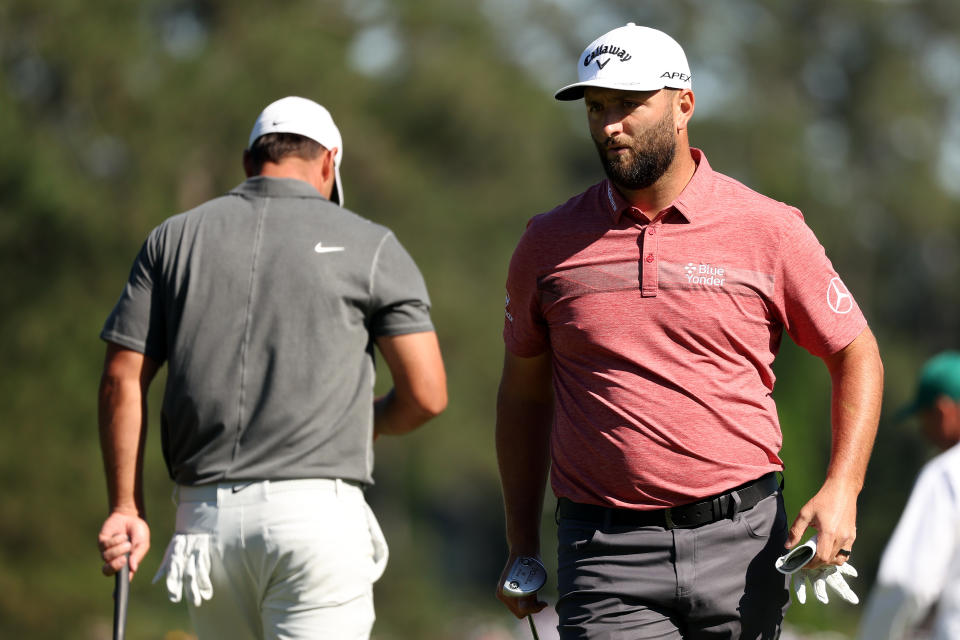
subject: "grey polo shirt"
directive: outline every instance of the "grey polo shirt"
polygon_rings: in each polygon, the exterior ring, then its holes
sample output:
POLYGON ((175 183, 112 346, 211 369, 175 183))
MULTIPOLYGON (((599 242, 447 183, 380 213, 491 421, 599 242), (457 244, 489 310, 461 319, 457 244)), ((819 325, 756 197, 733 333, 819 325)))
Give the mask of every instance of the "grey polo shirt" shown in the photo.
POLYGON ((169 368, 161 415, 163 454, 173 481, 186 485, 235 480, 335 477, 371 484, 374 363, 373 337, 432 331, 426 285, 416 265, 389 229, 368 221, 328 201, 310 185, 298 180, 254 177, 221 197, 165 221, 151 232, 136 259, 123 292, 100 334, 102 339, 145 354, 169 368))

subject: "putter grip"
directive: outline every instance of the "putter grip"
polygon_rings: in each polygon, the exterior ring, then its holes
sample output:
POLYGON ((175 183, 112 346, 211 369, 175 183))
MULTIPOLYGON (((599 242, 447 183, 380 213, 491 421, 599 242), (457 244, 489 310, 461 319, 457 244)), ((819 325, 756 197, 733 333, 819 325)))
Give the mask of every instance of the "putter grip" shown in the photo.
MULTIPOLYGON (((115 596, 113 630, 113 640, 124 640, 127 608, 129 596, 129 567, 126 563, 120 571, 115 574, 115 596)), ((129 556, 127 556, 127 561, 129 564, 129 556)))

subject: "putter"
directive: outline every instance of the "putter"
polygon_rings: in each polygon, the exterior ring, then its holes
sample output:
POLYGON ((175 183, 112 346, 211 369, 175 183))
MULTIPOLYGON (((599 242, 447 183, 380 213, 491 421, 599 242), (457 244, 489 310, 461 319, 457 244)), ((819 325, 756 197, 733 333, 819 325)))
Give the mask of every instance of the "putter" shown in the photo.
MULTIPOLYGON (((546 583, 546 571, 544 565, 535 557, 521 556, 516 559, 507 575, 501 588, 503 594, 512 597, 522 597, 536 592, 546 583)), ((531 632, 534 640, 540 640, 532 615, 528 613, 527 617, 531 632)))
POLYGON ((114 609, 113 628, 113 640, 124 640, 127 609, 129 594, 129 553, 127 556, 127 563, 115 575, 114 609))

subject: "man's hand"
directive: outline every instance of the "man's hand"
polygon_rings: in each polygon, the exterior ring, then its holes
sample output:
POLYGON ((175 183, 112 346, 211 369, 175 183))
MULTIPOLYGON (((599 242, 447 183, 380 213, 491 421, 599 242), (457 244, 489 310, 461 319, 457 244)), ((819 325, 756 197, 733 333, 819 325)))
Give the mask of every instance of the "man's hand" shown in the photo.
POLYGON ((806 601, 806 583, 810 582, 813 587, 816 598, 826 605, 829 601, 827 590, 828 586, 842 598, 852 604, 859 604, 859 598, 848 585, 844 576, 856 577, 858 573, 853 566, 845 562, 837 566, 832 564, 822 565, 817 568, 805 568, 810 565, 806 560, 816 553, 818 546, 818 540, 816 535, 803 544, 777 559, 776 564, 777 571, 791 576, 792 584, 798 601, 803 605, 806 601))
POLYGON ((809 526, 817 530, 817 552, 805 568, 812 569, 826 565, 842 565, 846 560, 856 538, 856 503, 857 491, 842 487, 839 483, 827 481, 814 497, 802 507, 789 532, 785 547, 790 550, 800 541, 809 526))
POLYGON ((546 602, 539 600, 537 592, 523 597, 514 597, 504 594, 502 589, 504 582, 514 563, 520 556, 526 554, 511 553, 497 583, 496 595, 510 610, 516 617, 521 619, 529 615, 539 612, 547 606, 546 602))
POLYGON ((104 564, 101 570, 105 576, 111 576, 118 572, 127 562, 126 554, 129 554, 130 577, 132 578, 150 547, 150 533, 148 524, 137 514, 114 511, 105 521, 98 536, 98 544, 104 564))

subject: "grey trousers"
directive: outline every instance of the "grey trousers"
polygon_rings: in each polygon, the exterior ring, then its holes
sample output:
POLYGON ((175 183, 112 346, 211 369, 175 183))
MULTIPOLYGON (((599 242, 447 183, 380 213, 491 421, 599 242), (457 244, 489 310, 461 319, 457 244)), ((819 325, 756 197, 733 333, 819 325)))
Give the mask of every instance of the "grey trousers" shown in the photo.
POLYGON ((780 491, 732 518, 689 529, 666 529, 654 526, 631 528, 603 528, 591 523, 563 518, 558 523, 558 629, 562 640, 586 639, 593 640, 775 640, 779 638, 783 617, 789 604, 788 578, 775 570, 774 562, 782 552, 787 533, 787 519, 780 491))

